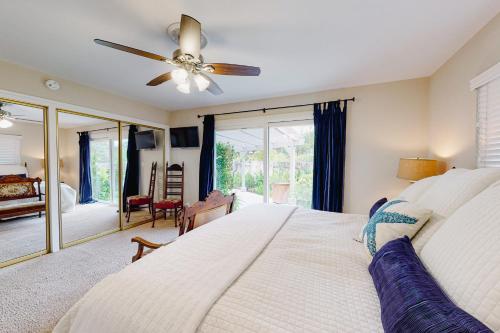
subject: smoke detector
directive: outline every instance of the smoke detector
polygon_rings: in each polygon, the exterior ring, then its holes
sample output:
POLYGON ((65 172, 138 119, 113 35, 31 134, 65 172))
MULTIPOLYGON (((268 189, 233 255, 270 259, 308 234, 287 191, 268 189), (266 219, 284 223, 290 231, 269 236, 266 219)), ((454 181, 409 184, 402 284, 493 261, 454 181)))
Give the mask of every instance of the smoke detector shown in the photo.
POLYGON ((55 91, 59 90, 60 89, 60 85, 57 81, 53 80, 46 80, 45 82, 45 86, 49 89, 55 91))

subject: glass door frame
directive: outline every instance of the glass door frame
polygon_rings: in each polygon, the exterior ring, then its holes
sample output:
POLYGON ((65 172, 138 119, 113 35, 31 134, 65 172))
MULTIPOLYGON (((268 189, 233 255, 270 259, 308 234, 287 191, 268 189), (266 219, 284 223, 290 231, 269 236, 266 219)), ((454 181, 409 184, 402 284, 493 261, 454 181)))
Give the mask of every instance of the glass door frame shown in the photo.
MULTIPOLYGON (((227 130, 258 129, 262 129, 264 133, 263 146, 264 157, 263 162, 264 187, 263 192, 263 203, 269 203, 270 199, 269 186, 269 159, 270 145, 269 138, 270 128, 285 124, 295 124, 299 125, 304 124, 309 124, 313 123, 312 112, 298 112, 282 115, 270 115, 262 117, 246 118, 228 119, 220 120, 215 122, 215 132, 227 130)), ((215 155, 213 171, 214 169, 214 189, 217 189, 216 168, 216 157, 215 155)))
POLYGON ((30 107, 40 109, 43 115, 44 150, 44 158, 43 165, 44 169, 45 185, 45 243, 46 241, 45 249, 29 254, 23 255, 19 257, 0 262, 0 268, 8 266, 40 256, 52 252, 51 246, 50 213, 50 207, 49 203, 50 199, 49 163, 48 126, 48 106, 24 102, 19 100, 0 97, 0 102, 16 104, 30 107))

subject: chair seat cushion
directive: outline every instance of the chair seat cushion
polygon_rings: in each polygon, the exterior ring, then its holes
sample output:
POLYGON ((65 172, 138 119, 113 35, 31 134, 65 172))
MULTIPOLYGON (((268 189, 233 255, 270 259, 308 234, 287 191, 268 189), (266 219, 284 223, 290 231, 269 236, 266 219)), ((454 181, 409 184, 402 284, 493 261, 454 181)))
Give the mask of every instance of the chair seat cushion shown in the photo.
POLYGON ((179 199, 165 199, 155 203, 155 207, 159 209, 172 209, 183 206, 182 205, 182 201, 179 199))
POLYGON ((132 205, 142 205, 149 204, 151 200, 149 196, 141 195, 135 195, 137 196, 132 196, 127 198, 128 203, 132 205))

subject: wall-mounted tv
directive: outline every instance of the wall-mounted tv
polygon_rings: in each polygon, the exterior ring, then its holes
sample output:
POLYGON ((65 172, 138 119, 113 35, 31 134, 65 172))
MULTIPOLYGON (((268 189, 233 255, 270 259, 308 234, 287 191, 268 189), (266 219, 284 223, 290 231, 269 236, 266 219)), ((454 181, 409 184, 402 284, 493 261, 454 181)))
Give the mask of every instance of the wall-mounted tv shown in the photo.
POLYGON ((145 130, 147 131, 142 131, 135 133, 136 145, 136 146, 138 150, 143 149, 155 149, 156 147, 156 143, 154 130, 145 130))
POLYGON ((170 140, 172 148, 182 148, 195 147, 199 147, 199 142, 198 129, 197 125, 192 127, 188 127, 170 128, 170 140))

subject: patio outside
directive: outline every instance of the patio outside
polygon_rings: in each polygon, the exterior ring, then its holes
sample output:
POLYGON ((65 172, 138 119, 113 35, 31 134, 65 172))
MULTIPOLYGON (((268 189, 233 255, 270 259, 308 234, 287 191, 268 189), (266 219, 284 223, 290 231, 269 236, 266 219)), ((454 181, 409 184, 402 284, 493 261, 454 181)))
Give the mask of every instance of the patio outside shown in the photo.
MULTIPOLYGON (((292 204, 307 208, 311 208, 314 137, 314 129, 312 124, 302 124, 298 125, 289 125, 273 126, 269 128, 269 202, 285 204, 292 204)), ((227 194, 236 193, 236 209, 255 203, 264 203, 264 129, 260 128, 251 129, 225 130, 216 132, 216 188, 227 194)))

